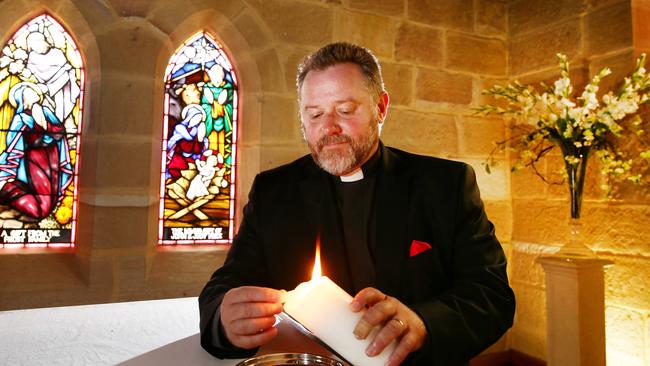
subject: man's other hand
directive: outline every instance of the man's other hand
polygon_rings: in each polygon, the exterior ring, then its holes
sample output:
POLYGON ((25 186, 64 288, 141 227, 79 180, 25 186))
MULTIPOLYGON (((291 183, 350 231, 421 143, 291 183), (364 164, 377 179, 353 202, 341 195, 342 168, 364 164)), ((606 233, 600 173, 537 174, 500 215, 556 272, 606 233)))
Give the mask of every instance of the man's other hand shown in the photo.
POLYGON ((283 307, 281 301, 283 291, 260 287, 244 286, 229 290, 225 295, 220 308, 220 317, 222 329, 228 340, 234 345, 240 348, 249 349, 257 347, 267 343, 277 335, 278 331, 274 326, 276 320, 275 315, 281 312, 283 307))
POLYGON ((364 339, 369 335, 375 326, 380 326, 379 331, 366 350, 367 356, 374 356, 380 354, 393 340, 397 341, 397 346, 389 358, 388 366, 396 366, 402 363, 410 353, 420 348, 424 342, 427 332, 423 321, 416 313, 396 299, 386 295, 374 288, 365 288, 356 295, 350 305, 351 309, 356 313, 366 307, 366 311, 355 327, 354 333, 357 338, 364 339))

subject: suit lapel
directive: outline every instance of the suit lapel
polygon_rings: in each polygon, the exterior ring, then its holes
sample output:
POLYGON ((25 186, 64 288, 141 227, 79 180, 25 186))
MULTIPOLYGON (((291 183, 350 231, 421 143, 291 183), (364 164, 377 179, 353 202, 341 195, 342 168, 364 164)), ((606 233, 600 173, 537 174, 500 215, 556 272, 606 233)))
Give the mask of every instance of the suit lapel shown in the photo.
POLYGON ((313 173, 299 184, 301 197, 304 203, 305 215, 308 219, 313 239, 313 242, 308 244, 312 249, 311 257, 314 257, 316 241, 320 236, 321 250, 321 262, 323 274, 347 291, 351 290, 351 282, 348 268, 347 255, 345 250, 340 216, 335 197, 328 174, 318 168, 314 167, 313 173))
POLYGON ((376 210, 376 248, 377 288, 394 296, 398 296, 403 285, 400 277, 408 255, 408 220, 410 193, 409 176, 405 174, 403 170, 399 170, 400 166, 397 161, 399 157, 382 145, 382 167, 383 171, 377 183, 375 204, 376 210))

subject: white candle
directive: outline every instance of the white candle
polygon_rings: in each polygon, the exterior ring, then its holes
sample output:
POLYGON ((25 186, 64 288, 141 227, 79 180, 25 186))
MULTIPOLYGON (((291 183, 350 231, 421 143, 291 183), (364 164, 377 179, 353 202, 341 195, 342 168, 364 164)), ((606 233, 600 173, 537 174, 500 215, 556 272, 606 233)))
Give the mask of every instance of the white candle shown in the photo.
POLYGON ((352 332, 365 311, 355 313, 348 307, 353 298, 327 277, 323 276, 314 278, 310 281, 299 284, 296 289, 287 293, 283 310, 301 324, 317 337, 355 366, 364 366, 385 365, 395 346, 394 341, 379 355, 372 357, 367 356, 365 351, 379 330, 377 326, 365 340, 358 340, 352 332))

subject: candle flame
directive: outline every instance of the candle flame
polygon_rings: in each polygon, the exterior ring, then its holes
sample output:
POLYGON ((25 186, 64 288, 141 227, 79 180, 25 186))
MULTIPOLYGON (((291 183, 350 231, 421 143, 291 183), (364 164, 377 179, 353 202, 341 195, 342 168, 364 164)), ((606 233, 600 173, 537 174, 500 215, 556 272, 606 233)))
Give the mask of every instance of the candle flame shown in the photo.
POLYGON ((316 251, 315 256, 314 265, 312 273, 312 280, 314 280, 321 277, 322 276, 321 271, 320 249, 320 242, 319 238, 317 238, 316 251))

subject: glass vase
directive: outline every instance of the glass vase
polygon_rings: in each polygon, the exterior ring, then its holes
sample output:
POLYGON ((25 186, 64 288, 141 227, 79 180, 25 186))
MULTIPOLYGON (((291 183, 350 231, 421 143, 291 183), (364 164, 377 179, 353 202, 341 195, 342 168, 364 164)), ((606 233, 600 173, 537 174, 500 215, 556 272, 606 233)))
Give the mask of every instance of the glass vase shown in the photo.
POLYGON ((587 164, 589 155, 587 151, 582 152, 579 156, 577 164, 570 164, 565 158, 570 197, 570 216, 568 220, 567 227, 566 243, 561 248, 558 254, 568 256, 577 256, 582 257, 595 255, 585 244, 583 236, 583 225, 581 219, 582 198, 585 181, 587 164))

